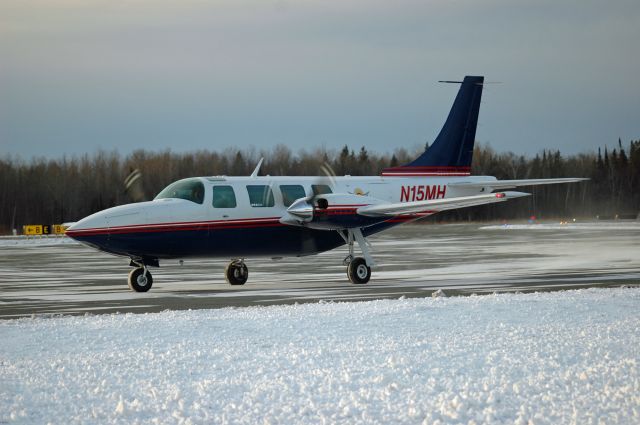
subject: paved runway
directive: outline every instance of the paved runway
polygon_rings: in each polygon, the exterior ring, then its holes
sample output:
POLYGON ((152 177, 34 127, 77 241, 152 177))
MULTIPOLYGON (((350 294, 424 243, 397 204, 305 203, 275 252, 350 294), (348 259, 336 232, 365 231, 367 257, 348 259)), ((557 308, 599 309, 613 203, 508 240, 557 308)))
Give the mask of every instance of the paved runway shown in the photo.
POLYGON ((7 319, 34 315, 127 312, 151 312, 169 309, 191 309, 303 302, 368 300, 386 298, 430 296, 438 288, 451 295, 508 291, 550 290, 594 286, 640 285, 640 222, 593 223, 493 226, 474 224, 439 225, 431 224, 402 226, 372 238, 374 258, 378 264, 368 285, 353 285, 348 282, 342 260, 348 251, 344 248, 316 256, 275 261, 268 259, 247 259, 250 274, 248 283, 240 287, 232 287, 225 282, 223 273, 227 260, 186 260, 182 266, 176 261, 163 261, 160 269, 153 269, 154 287, 147 293, 133 293, 127 287, 128 260, 97 252, 66 239, 29 240, 9 238, 0 238, 0 318, 7 319))

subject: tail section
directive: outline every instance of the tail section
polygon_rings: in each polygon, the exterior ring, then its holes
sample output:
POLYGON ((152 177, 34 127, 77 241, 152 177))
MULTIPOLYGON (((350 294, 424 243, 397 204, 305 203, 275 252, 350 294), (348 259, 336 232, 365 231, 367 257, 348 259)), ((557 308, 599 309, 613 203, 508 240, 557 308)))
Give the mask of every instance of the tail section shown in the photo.
MULTIPOLYGON (((466 76, 463 81, 446 121, 435 141, 423 154, 413 161, 403 166, 383 169, 382 176, 464 176, 470 174, 474 144, 484 78, 480 76, 466 76)), ((459 83, 461 82, 444 81, 450 83, 459 83)))

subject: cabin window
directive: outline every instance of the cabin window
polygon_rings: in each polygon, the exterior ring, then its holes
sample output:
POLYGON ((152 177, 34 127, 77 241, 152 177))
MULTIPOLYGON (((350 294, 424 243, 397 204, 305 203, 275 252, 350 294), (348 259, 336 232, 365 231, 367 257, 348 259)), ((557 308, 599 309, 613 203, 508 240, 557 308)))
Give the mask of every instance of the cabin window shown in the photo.
POLYGON ((331 194, 332 192, 330 186, 326 185, 312 185, 312 190, 314 195, 331 194))
POLYGON ((304 188, 300 185, 280 185, 280 190, 282 194, 283 202, 286 207, 290 206, 295 200, 305 197, 306 195, 304 188))
POLYGON ((248 185, 246 186, 249 197, 251 207, 274 207, 274 199, 273 194, 271 188, 267 185, 248 185))
POLYGON ((230 186, 222 185, 218 185, 213 187, 213 191, 212 206, 215 208, 234 208, 237 206, 235 194, 233 188, 230 186))
POLYGON ((204 184, 198 179, 185 179, 173 183, 161 191, 154 199, 161 199, 174 198, 187 200, 198 204, 202 204, 204 200, 204 184))

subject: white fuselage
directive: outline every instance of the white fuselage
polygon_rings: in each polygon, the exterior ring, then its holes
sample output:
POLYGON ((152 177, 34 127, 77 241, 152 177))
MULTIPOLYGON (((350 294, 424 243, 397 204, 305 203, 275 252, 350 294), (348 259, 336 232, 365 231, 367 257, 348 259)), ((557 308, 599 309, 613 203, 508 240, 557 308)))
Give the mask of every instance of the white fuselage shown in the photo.
POLYGON ((357 209, 364 206, 403 203, 468 196, 492 192, 489 186, 455 187, 454 182, 485 182, 496 181, 493 177, 465 176, 408 177, 348 176, 331 178, 323 177, 201 177, 181 180, 167 187, 152 201, 123 205, 100 211, 79 221, 66 231, 69 236, 83 243, 106 252, 152 263, 162 258, 217 257, 229 258, 303 256, 331 250, 346 243, 342 234, 333 230, 359 228, 364 236, 374 234, 399 224, 417 219, 433 213, 405 214, 383 217, 369 217, 358 214, 357 209), (329 206, 323 209, 313 207, 314 220, 307 222, 298 219, 289 208, 294 201, 313 197, 313 186, 326 188, 330 187, 332 194, 319 195, 329 201, 329 206), (261 194, 271 193, 262 199, 261 194))
POLYGON ((256 177, 199 177, 205 188, 203 203, 199 204, 181 199, 168 198, 114 207, 89 216, 74 225, 73 230, 123 227, 209 221, 257 220, 284 216, 288 207, 284 201, 281 185, 302 185, 306 196, 312 196, 312 185, 329 185, 333 193, 351 194, 371 198, 390 203, 405 202, 476 195, 483 192, 485 188, 456 188, 448 184, 461 181, 468 182, 495 181, 493 177, 479 176, 453 177, 407 177, 353 176, 336 177, 331 179, 323 177, 264 176, 256 177), (247 185, 265 185, 271 188, 274 200, 273 206, 252 206, 247 189, 247 185), (237 206, 229 208, 217 208, 212 205, 214 186, 232 186, 237 206))

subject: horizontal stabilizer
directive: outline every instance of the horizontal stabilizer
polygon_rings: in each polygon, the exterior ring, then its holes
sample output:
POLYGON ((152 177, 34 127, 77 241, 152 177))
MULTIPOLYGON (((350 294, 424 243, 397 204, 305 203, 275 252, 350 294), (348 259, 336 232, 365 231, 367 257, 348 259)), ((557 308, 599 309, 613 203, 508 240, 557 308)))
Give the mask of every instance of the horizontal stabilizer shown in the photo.
POLYGON ((479 188, 488 187, 494 190, 499 190, 525 186, 544 185, 553 184, 570 183, 590 180, 587 178, 551 178, 549 179, 530 179, 508 180, 489 180, 483 181, 457 182, 449 183, 448 186, 459 188, 479 188))
POLYGON ((517 192, 501 192, 479 195, 431 200, 401 203, 388 203, 364 206, 357 209, 357 213, 364 216, 374 217, 379 216, 393 216, 407 214, 413 214, 429 212, 438 212, 453 209, 505 201, 531 195, 527 193, 517 192))

